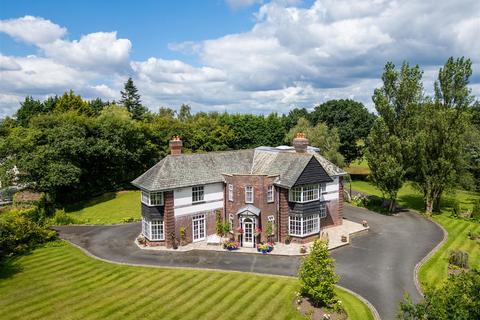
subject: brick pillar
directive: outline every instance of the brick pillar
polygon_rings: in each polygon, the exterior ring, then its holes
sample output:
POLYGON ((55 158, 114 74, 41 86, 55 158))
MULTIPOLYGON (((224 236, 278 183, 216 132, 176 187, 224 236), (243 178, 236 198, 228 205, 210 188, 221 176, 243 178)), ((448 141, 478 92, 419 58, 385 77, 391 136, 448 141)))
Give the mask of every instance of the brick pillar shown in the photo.
POLYGON ((279 189, 279 233, 280 237, 279 241, 281 242, 285 241, 285 239, 288 234, 288 214, 289 210, 288 203, 288 189, 280 188, 279 189))
POLYGON ((172 232, 175 232, 175 227, 174 206, 173 191, 168 191, 164 192, 164 220, 165 232, 166 246, 170 249, 173 245, 173 243, 170 236, 172 232))
POLYGON ((339 224, 342 224, 343 220, 343 215, 344 197, 344 178, 343 176, 339 176, 339 191, 338 210, 338 214, 339 224))

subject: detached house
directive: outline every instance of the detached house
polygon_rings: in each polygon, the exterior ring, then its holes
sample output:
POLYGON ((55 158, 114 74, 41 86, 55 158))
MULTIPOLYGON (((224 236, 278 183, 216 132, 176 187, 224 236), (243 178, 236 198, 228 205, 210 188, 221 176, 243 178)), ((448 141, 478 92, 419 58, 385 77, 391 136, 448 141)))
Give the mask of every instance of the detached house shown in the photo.
POLYGON ((261 239, 266 242, 265 228, 268 220, 273 223, 274 235, 275 240, 283 242, 288 235, 293 242, 305 243, 313 240, 325 228, 342 224, 343 198, 343 178, 345 172, 327 160, 318 153, 318 149, 308 146, 308 141, 303 134, 298 134, 293 141, 293 147, 284 146, 276 147, 261 147, 251 150, 244 150, 190 154, 182 154, 182 141, 176 136, 170 142, 171 153, 131 183, 141 189, 142 233, 150 246, 161 245, 172 246, 172 232, 178 239, 182 226, 186 229, 187 242, 205 241, 209 235, 215 234, 216 211, 220 210, 224 220, 229 222, 232 230, 240 227, 243 231, 241 238, 241 246, 254 247, 256 239, 255 234, 256 228, 262 229, 261 239))

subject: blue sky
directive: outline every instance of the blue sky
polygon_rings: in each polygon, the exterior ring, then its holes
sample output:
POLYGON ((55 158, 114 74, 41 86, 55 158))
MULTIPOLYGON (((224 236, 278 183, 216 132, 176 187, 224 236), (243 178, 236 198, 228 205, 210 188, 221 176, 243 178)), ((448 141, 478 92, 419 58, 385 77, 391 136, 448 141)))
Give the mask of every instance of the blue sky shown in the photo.
POLYGON ((273 111, 286 112, 295 106, 310 107, 332 98, 353 98, 372 108, 371 95, 378 85, 382 67, 389 59, 398 64, 405 60, 420 64, 424 71, 425 91, 429 94, 438 69, 449 56, 468 56, 474 61, 471 90, 478 97, 480 93, 480 45, 477 39, 480 31, 480 5, 478 1, 439 1, 337 0, 300 1, 284 0, 139 1, 17 1, 2 0, 0 6, 0 117, 13 114, 25 96, 30 95, 40 99, 72 89, 86 98, 118 99, 121 86, 128 76, 132 76, 139 89, 145 104, 153 110, 161 106, 177 108, 183 103, 189 103, 194 110, 266 113, 273 111))

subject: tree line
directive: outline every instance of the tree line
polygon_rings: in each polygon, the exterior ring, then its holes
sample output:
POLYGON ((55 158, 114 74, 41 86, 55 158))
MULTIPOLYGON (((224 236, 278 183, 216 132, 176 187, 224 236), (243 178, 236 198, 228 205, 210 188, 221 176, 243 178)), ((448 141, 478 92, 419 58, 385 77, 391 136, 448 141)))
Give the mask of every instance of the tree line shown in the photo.
POLYGON ((304 108, 296 108, 285 114, 272 113, 265 115, 220 113, 216 112, 193 112, 190 106, 184 104, 177 110, 162 106, 156 113, 144 106, 133 79, 126 80, 120 101, 86 100, 72 91, 66 92, 61 96, 49 97, 42 101, 26 96, 15 115, 1 120, 0 125, 0 180, 3 186, 11 184, 15 179, 49 195, 60 203, 79 200, 113 190, 129 187, 128 183, 168 154, 168 143, 173 135, 180 135, 184 141, 184 152, 203 152, 255 148, 259 146, 275 146, 290 143, 295 132, 305 131, 313 145, 320 148, 329 159, 341 166, 362 156, 364 149, 356 142, 367 137, 375 118, 363 104, 350 100, 332 100, 317 106, 311 112, 304 108), (19 174, 14 174, 14 167, 18 168, 19 174))

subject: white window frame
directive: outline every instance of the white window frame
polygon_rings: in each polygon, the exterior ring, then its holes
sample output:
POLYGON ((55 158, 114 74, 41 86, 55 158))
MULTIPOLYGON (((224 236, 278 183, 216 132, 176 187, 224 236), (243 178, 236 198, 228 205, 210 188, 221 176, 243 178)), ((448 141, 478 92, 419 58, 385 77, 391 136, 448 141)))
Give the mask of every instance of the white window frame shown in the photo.
POLYGON ((146 239, 153 241, 161 241, 165 240, 165 234, 164 221, 161 219, 154 219, 150 220, 143 218, 142 219, 142 233, 146 239))
POLYGON ((205 197, 204 186, 202 185, 200 186, 196 186, 192 187, 192 204, 199 203, 201 203, 205 201, 204 199, 205 197))
POLYGON ((308 185, 305 185, 294 187, 289 190, 289 201, 291 202, 304 203, 309 202, 316 201, 320 199, 320 185, 318 184, 312 184, 308 185))
POLYGON ((269 185, 267 189, 267 203, 271 203, 274 202, 274 197, 275 189, 273 185, 269 185))
POLYGON ((193 242, 201 241, 206 239, 206 219, 205 214, 197 214, 192 217, 192 238, 193 242), (196 230, 195 226, 197 226, 201 229, 197 233, 196 230), (203 236, 200 231, 203 228, 203 236), (194 223, 198 221, 198 224, 194 223), (203 227, 202 226, 203 223, 203 227))
POLYGON ((321 183, 320 186, 320 193, 326 193, 326 183, 321 183))
POLYGON ((254 187, 250 185, 249 186, 245 186, 245 203, 254 203, 254 187))
POLYGON ((233 193, 234 189, 233 184, 228 184, 228 200, 233 202, 234 200, 234 191, 233 193))
POLYGON ((142 190, 141 193, 141 202, 146 205, 149 206, 163 206, 164 204, 164 193, 159 191, 154 192, 150 192, 142 190))
POLYGON ((304 237, 311 235, 316 234, 320 232, 320 216, 318 213, 306 215, 289 215, 289 223, 288 227, 289 235, 293 236, 304 237), (307 231, 311 225, 314 229, 307 231))

